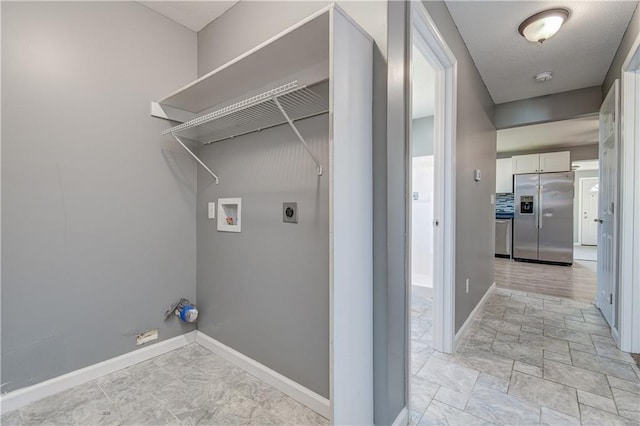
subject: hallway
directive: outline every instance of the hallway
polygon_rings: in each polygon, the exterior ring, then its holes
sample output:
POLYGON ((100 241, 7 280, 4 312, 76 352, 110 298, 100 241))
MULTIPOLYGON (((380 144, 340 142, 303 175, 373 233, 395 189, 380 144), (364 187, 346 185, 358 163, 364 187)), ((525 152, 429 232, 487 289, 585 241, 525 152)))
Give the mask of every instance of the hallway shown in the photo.
POLYGON ((574 260, 573 266, 563 266, 523 262, 517 262, 510 259, 495 258, 495 281, 497 286, 519 291, 544 294, 551 296, 568 298, 588 303, 595 301, 597 281, 597 263, 592 261, 574 260))
POLYGON ((591 303, 508 289, 498 287, 490 296, 481 313, 461 341, 454 356, 431 350, 431 300, 414 297, 412 302, 411 417, 412 424, 422 425, 443 424, 483 425, 488 424, 565 425, 640 425, 640 372, 629 355, 618 350, 600 313, 591 303))

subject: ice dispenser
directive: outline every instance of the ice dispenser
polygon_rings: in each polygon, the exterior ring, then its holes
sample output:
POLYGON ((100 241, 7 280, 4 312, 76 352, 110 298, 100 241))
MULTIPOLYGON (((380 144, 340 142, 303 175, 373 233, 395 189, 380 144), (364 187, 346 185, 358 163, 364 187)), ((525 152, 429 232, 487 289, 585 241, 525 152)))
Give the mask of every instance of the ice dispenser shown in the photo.
POLYGON ((532 214, 534 213, 533 208, 534 210, 533 201, 533 196, 520 196, 520 214, 532 214))

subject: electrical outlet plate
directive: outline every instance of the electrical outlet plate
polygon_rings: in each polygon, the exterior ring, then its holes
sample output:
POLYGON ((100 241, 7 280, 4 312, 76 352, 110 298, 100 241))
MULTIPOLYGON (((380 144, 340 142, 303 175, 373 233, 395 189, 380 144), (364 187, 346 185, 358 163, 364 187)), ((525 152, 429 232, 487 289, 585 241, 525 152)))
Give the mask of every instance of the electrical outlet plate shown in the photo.
POLYGON ((208 202, 208 219, 215 219, 215 202, 208 202))
POLYGON ((466 294, 470 293, 469 292, 469 280, 467 277, 466 282, 466 294))
POLYGON ((283 222, 288 223, 298 223, 298 211, 296 202, 283 202, 283 222))
POLYGON ((153 329, 144 332, 136 336, 136 342, 137 346, 139 346, 150 341, 157 340, 158 338, 158 329, 153 329))

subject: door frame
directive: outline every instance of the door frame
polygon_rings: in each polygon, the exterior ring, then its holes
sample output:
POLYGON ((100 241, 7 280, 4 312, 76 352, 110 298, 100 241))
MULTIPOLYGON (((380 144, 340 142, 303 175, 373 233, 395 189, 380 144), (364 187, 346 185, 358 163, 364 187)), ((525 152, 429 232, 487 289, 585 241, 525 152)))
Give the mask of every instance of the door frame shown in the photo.
MULTIPOLYGON (((455 191, 456 165, 455 156, 457 97, 457 61, 431 18, 422 2, 409 2, 410 6, 407 46, 409 59, 407 76, 408 80, 407 89, 410 95, 412 82, 412 50, 414 38, 418 48, 435 70, 436 74, 436 96, 434 120, 434 165, 436 169, 434 176, 434 232, 433 339, 434 349, 451 354, 455 349, 455 236, 456 200, 455 191)), ((406 163, 411 165, 412 115, 411 96, 407 96, 407 158, 406 163)), ((407 238, 406 285, 407 306, 411 306, 411 237, 407 238)), ((406 321, 407 357, 407 377, 410 377, 411 309, 407 309, 406 321)), ((408 192, 406 197, 407 225, 407 235, 411 236, 411 198, 408 192)), ((407 188, 411 187, 411 178, 412 166, 407 168, 407 188)), ((408 383, 407 398, 409 395, 409 379, 408 383)))
POLYGON ((635 40, 621 68, 621 131, 620 198, 621 212, 619 232, 620 238, 619 283, 618 313, 619 317, 617 333, 612 333, 622 351, 640 353, 640 264, 633 261, 640 256, 640 120, 640 51, 640 34, 635 40))
MULTIPOLYGON (((594 179, 599 181, 599 177, 584 177, 579 179, 579 189, 578 212, 582 211, 583 199, 583 192, 584 180, 594 179)), ((578 237, 579 235, 578 241, 581 246, 583 245, 582 236, 582 213, 579 213, 578 228, 578 237)), ((597 211, 596 210, 596 218, 600 212, 597 211)), ((597 239, 596 241, 596 247, 597 245, 597 239)))
POLYGON ((411 224, 412 134, 412 55, 414 39, 417 47, 434 69, 436 74, 434 126, 434 237, 433 324, 433 348, 446 353, 453 353, 455 349, 455 327, 456 201, 456 144, 457 108, 457 60, 443 38, 422 2, 408 2, 407 25, 405 44, 407 61, 406 68, 405 124, 407 129, 405 144, 405 178, 407 192, 405 196, 406 225, 405 292, 406 301, 405 332, 405 402, 410 413, 411 389, 411 297, 412 292, 411 267, 411 224))

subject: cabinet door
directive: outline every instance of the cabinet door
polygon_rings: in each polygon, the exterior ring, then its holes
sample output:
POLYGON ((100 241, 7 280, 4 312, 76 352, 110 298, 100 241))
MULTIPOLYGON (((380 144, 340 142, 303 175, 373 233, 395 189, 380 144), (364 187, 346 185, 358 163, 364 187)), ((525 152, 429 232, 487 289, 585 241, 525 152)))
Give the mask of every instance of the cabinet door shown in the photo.
POLYGON ((497 159, 496 166, 496 193, 513 193, 513 167, 511 158, 505 158, 503 159, 497 159))
POLYGON ((513 168, 513 174, 517 174, 538 173, 540 168, 540 154, 533 154, 529 155, 512 156, 513 168))
POLYGON ((560 152, 548 153, 540 154, 540 172, 565 172, 571 170, 570 157, 570 152, 560 152))

